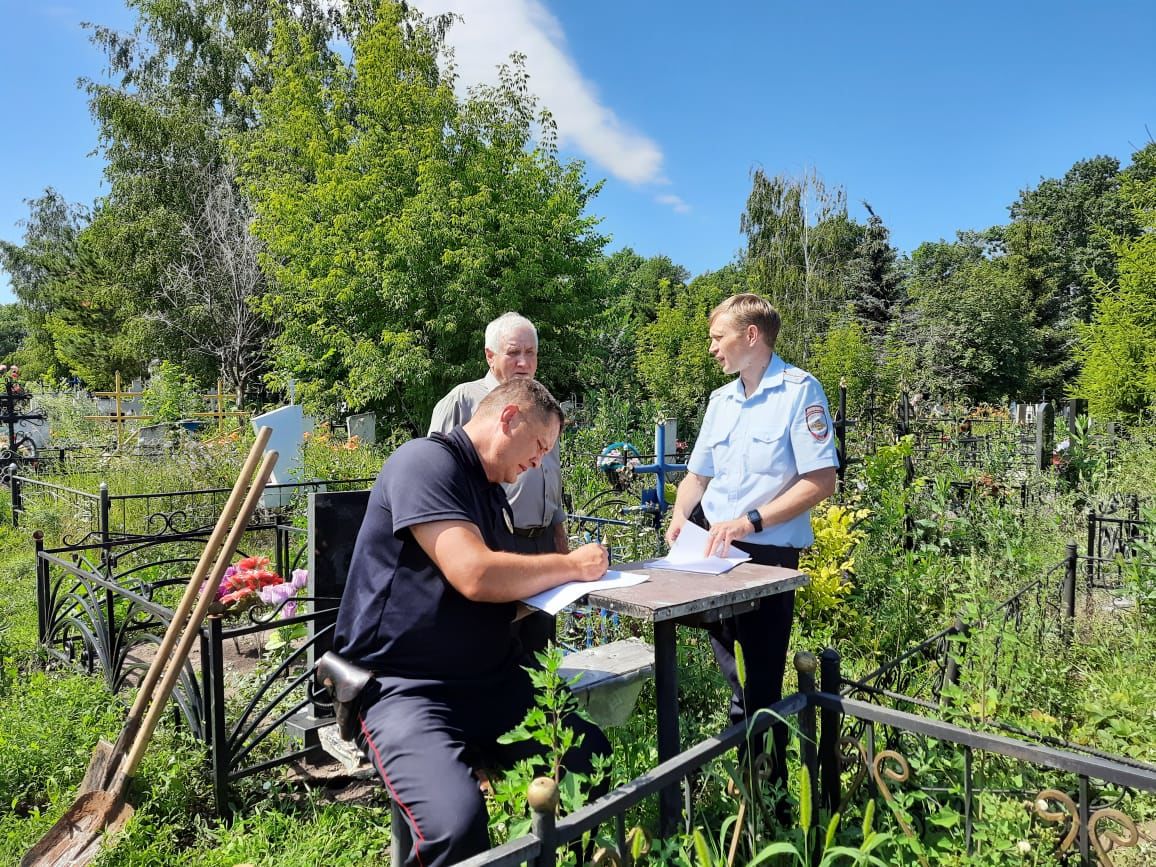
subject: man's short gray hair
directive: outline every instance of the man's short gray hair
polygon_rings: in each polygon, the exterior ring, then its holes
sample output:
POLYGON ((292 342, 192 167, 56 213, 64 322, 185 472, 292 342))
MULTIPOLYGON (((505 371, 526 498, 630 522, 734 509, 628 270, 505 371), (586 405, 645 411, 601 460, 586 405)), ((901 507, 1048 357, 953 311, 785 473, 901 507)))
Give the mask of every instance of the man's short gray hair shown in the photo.
POLYGON ((537 331, 532 322, 522 315, 515 312, 507 312, 490 322, 485 329, 485 348, 495 353, 499 352, 502 341, 512 332, 524 328, 529 329, 534 337, 534 346, 536 351, 538 344, 538 338, 537 331))

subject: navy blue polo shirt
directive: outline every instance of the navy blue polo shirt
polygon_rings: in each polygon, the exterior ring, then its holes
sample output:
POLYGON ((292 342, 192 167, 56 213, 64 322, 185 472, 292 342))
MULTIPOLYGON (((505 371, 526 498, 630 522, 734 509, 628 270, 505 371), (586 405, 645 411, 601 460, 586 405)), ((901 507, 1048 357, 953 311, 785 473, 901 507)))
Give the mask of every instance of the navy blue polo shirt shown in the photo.
POLYGON ((358 534, 334 633, 334 649, 349 661, 383 674, 416 679, 470 680, 499 672, 515 660, 520 649, 510 630, 516 604, 472 602, 456 591, 414 538, 410 526, 446 520, 467 521, 477 526, 487 546, 494 550, 514 550, 510 507, 502 486, 488 481, 474 445, 459 426, 446 435, 437 434, 405 443, 386 461, 372 490, 366 516, 358 534))

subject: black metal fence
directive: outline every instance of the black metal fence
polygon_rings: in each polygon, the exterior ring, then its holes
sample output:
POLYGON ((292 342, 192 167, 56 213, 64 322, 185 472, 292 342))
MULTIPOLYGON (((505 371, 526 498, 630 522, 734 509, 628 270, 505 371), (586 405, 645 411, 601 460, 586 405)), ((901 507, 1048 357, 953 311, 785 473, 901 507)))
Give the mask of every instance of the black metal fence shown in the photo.
MULTIPOLYGON (((100 482, 95 493, 72 488, 30 476, 12 475, 8 478, 13 526, 18 526, 32 508, 38 508, 41 515, 51 512, 58 529, 53 535, 70 544, 128 538, 147 539, 162 536, 200 532, 212 528, 232 489, 223 487, 172 491, 120 494, 111 492, 106 482, 100 482)), ((306 495, 313 492, 363 489, 373 484, 373 477, 343 480, 331 479, 268 485, 252 521, 252 526, 288 520, 292 515, 303 513, 306 495)))
MULTIPOLYGON (((327 722, 324 697, 313 693, 310 675, 313 644, 327 641, 340 599, 296 597, 294 613, 284 605, 272 610, 251 609, 240 617, 209 617, 201 628, 199 645, 184 669, 173 697, 178 721, 210 746, 217 810, 228 813, 230 783, 306 754, 316 749, 316 729, 327 722), (293 635, 270 652, 271 637, 293 635)), ((111 497, 101 492, 98 529, 83 543, 47 548, 42 533, 35 534, 38 631, 41 645, 55 660, 101 676, 115 693, 140 681, 173 615, 173 611, 212 528, 181 531, 173 520, 164 521, 161 534, 139 535, 114 528, 109 519, 111 497)), ((305 530, 282 521, 283 514, 267 510, 253 518, 240 545, 242 555, 273 551, 273 568, 284 576, 303 565, 306 554, 305 530)), ((292 492, 292 502, 323 483, 271 486, 292 492)), ((328 486, 353 486, 359 482, 328 482, 328 486)), ((214 496, 216 491, 179 492, 214 496)))
POLYGON ((1099 509, 1089 509, 1086 515, 1087 540, 1086 545, 1086 589, 1089 601, 1096 590, 1118 591, 1123 585, 1124 572, 1127 567, 1156 569, 1156 563, 1145 562, 1151 555, 1151 545, 1156 542, 1156 525, 1141 519, 1141 502, 1139 496, 1131 495, 1122 500, 1109 503, 1099 509))
POLYGON ((824 817, 870 799, 881 798, 904 835, 913 839, 932 811, 960 816, 957 853, 972 853, 981 817, 977 808, 984 796, 1026 801, 1042 823, 1058 823, 1055 849, 1082 864, 1102 863, 1109 829, 1116 849, 1139 844, 1140 834, 1125 809, 1136 792, 1156 793, 1156 768, 1141 769, 1116 761, 1076 754, 996 734, 978 732, 945 722, 853 699, 839 693, 841 678, 837 652, 826 650, 819 661, 810 653, 795 655, 800 691, 772 706, 773 715, 759 715, 749 728, 739 724, 694 746, 649 772, 560 820, 556 819, 557 792, 549 781, 531 788, 532 832, 461 863, 470 867, 531 864, 535 867, 554 867, 560 850, 572 846, 597 828, 613 828, 613 841, 599 863, 630 865, 625 815, 648 797, 694 774, 717 757, 747 741, 754 742, 775 717, 793 721, 802 764, 809 770, 811 804, 823 807, 810 812, 810 830, 817 829, 824 817), (918 739, 940 757, 953 760, 938 763, 925 752, 915 762, 894 746, 899 734, 918 739), (1017 766, 1021 783, 1010 788, 987 773, 988 765, 1017 766), (918 809, 902 796, 915 787, 937 792, 935 802, 918 809), (817 690, 815 674, 821 667, 822 691, 817 690))

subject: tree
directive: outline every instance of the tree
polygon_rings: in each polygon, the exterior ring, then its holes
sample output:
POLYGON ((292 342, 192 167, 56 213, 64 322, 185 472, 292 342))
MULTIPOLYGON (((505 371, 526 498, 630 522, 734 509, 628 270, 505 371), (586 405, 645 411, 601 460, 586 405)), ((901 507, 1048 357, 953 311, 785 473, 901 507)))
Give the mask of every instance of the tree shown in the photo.
POLYGON ((18 303, 0 304, 0 363, 9 363, 13 361, 13 356, 23 340, 26 334, 23 312, 18 303))
POLYGON ((852 416, 860 415, 868 404, 870 396, 879 391, 882 368, 877 361, 877 352, 867 331, 858 318, 846 315, 839 318, 819 341, 812 356, 811 371, 820 382, 834 410, 840 382, 845 382, 848 396, 848 413, 852 416))
POLYGON ((1091 322, 1080 329, 1077 356, 1083 364, 1073 393, 1088 400, 1093 417, 1135 419, 1156 406, 1156 144, 1150 144, 1133 156, 1133 165, 1123 174, 1121 196, 1133 207, 1133 220, 1143 230, 1135 237, 1116 237, 1111 246, 1116 255, 1115 269, 1118 276, 1116 283, 1101 281, 1098 287, 1091 322))
POLYGON ((57 191, 48 187, 40 198, 25 201, 29 208, 29 217, 24 223, 24 241, 23 246, 0 240, 0 266, 9 274, 13 290, 22 308, 26 332, 19 359, 28 376, 57 375, 63 373, 48 324, 48 318, 58 306, 66 301, 60 290, 60 278, 76 255, 77 238, 89 219, 89 212, 85 208, 67 203, 57 191))
POLYGON ((1115 279, 1116 256, 1111 247, 1111 238, 1135 237, 1138 233, 1132 209, 1119 195, 1120 171, 1119 161, 1106 155, 1076 162, 1061 179, 1043 179, 1035 189, 1025 190, 1010 208, 1013 223, 1045 224, 1048 229, 1036 236, 1036 243, 1048 242, 1046 253, 1041 250, 1039 256, 1047 258, 1068 318, 1074 322, 1086 322, 1090 320, 1095 286, 1115 279))
POLYGON ((296 18, 278 6, 272 49, 260 68, 269 85, 254 89, 252 105, 259 124, 239 139, 240 170, 257 215, 253 230, 268 248, 263 262, 279 286, 262 300, 261 310, 284 327, 272 343, 278 377, 293 377, 306 404, 324 410, 370 407, 400 416, 415 429, 424 429, 433 402, 454 383, 479 375, 484 322, 513 308, 535 320, 544 346, 539 376, 560 394, 577 387, 575 363, 590 342, 590 324, 604 301, 596 267, 605 241, 583 210, 599 188, 585 185, 581 164, 558 160, 551 117, 537 110, 520 57, 502 71, 498 87, 476 89, 460 102, 438 64, 445 29, 391 2, 352 5, 344 24, 352 51, 351 60, 309 39, 296 18))
MULTIPOLYGON (((173 305, 175 281, 192 266, 198 252, 212 249, 216 240, 209 234, 194 239, 194 233, 214 231, 204 216, 218 194, 218 184, 205 179, 224 177, 228 169, 227 138, 255 122, 244 96, 255 83, 256 69, 251 59, 267 51, 270 29, 267 3, 238 0, 128 0, 138 17, 131 33, 123 34, 101 26, 93 27, 93 42, 106 53, 111 82, 86 81, 91 111, 99 129, 99 147, 107 163, 105 173, 109 189, 84 233, 93 260, 101 262, 103 284, 120 287, 115 296, 106 292, 106 317, 73 324, 73 343, 97 346, 105 339, 119 339, 128 351, 125 327, 131 323, 132 359, 138 366, 157 356, 176 360, 205 383, 223 372, 235 385, 238 369, 221 371, 202 343, 204 305, 173 305), (84 328, 103 325, 114 330, 83 335, 84 328)), ((311 0, 294 4, 301 29, 322 43, 333 35, 332 19, 311 0)))
POLYGON ((868 223, 855 249, 854 257, 849 264, 847 289, 854 306, 855 314, 869 336, 881 341, 901 302, 901 275, 896 264, 896 252, 889 242, 889 231, 867 202, 863 203, 869 214, 868 223))
POLYGON ((182 229, 183 251, 181 259, 170 267, 163 276, 159 291, 160 303, 148 315, 162 325, 165 332, 181 336, 189 354, 205 357, 233 391, 237 405, 242 405, 246 389, 266 367, 265 345, 273 331, 268 322, 260 316, 255 306, 266 289, 266 280, 259 263, 260 244, 248 230, 254 214, 233 183, 234 173, 226 166, 215 174, 204 177, 194 197, 201 202, 201 213, 182 229))
POLYGON ((711 391, 726 381, 727 377, 707 350, 709 339, 709 312, 723 299, 734 292, 738 266, 729 266, 720 271, 699 276, 686 287, 668 287, 657 306, 655 320, 639 330, 635 361, 645 396, 660 403, 663 410, 689 423, 688 432, 697 429, 711 391))
POLYGON ((645 400, 636 362, 638 337, 641 330, 654 322, 666 299, 685 291, 690 272, 666 256, 643 257, 627 246, 602 260, 600 281, 604 287, 605 305, 597 317, 595 328, 596 338, 581 359, 580 380, 590 391, 610 391, 627 400, 640 403, 645 400))
POLYGON ((958 242, 923 243, 913 254, 909 291, 915 309, 906 329, 911 336, 924 380, 908 385, 930 391, 949 401, 992 402, 1021 392, 1033 348, 1030 315, 1020 288, 1000 265, 992 261, 984 236, 974 233, 960 233, 958 242))
POLYGON ((746 265, 753 290, 767 296, 779 310, 784 320, 781 353, 800 365, 806 365, 811 345, 824 332, 827 319, 840 308, 845 295, 843 271, 855 248, 859 234, 858 228, 847 216, 845 195, 841 187, 830 191, 815 172, 797 178, 782 176, 770 178, 759 168, 752 173, 752 189, 740 220, 740 230, 747 236, 746 265))

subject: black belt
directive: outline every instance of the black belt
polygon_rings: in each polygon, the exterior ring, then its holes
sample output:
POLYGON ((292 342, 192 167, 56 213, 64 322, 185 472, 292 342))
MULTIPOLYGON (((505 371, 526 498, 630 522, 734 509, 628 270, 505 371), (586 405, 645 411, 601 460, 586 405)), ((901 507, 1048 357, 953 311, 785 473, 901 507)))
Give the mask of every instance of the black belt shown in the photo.
POLYGON ((516 527, 513 528, 513 534, 519 537, 531 539, 537 538, 548 531, 552 530, 552 525, 526 528, 516 527))

